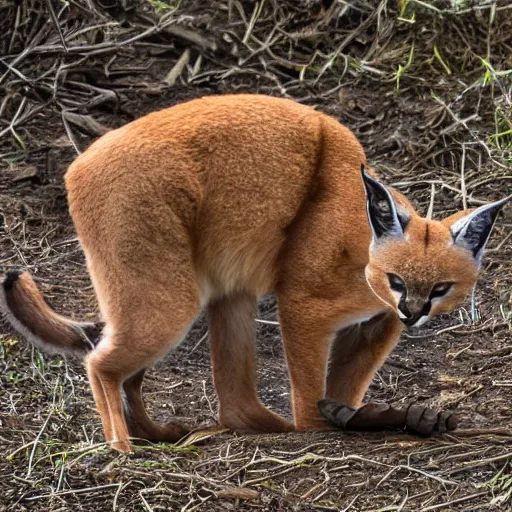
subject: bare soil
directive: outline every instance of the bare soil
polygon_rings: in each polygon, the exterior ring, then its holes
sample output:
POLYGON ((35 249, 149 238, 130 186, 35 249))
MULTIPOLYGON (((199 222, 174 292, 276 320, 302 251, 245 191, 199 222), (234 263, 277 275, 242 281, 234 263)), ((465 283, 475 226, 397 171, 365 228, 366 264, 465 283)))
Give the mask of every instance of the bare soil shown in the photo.
MULTIPOLYGON (((357 134, 383 180, 407 194, 421 213, 428 209, 432 183, 436 186, 434 216, 440 218, 466 205, 473 206, 512 193, 511 80, 512 12, 506 2, 457 3, 458 10, 448 2, 402 2, 403 12, 392 2, 234 2, 113 2, 106 6, 97 2, 33 2, 0 5, 1 31, 0 99, 0 264, 4 270, 26 267, 34 274, 51 304, 62 313, 78 319, 97 319, 96 301, 67 210, 62 174, 73 158, 101 133, 152 111, 203 95, 250 91, 290 97, 335 116, 357 134), (187 50, 190 60, 171 86, 163 80, 187 50), (59 19, 60 34, 51 20, 49 4, 59 19), (69 50, 63 51, 61 34, 69 50)), ((174 446, 165 444, 140 446, 128 457, 104 447, 101 427, 80 362, 39 354, 4 323, 0 325, 0 510, 79 511, 236 510, 464 511, 512 510, 512 408, 512 325, 512 222, 509 209, 496 226, 472 304, 417 331, 407 333, 371 385, 367 398, 399 405, 414 403, 458 411, 461 430, 428 440, 393 432, 371 434, 340 432, 254 436, 212 431, 174 446)), ((152 415, 161 422, 177 417, 198 428, 216 423, 217 402, 212 384, 205 317, 200 317, 181 346, 158 363, 145 379, 144 395, 152 415)), ((268 296, 260 303, 257 344, 261 398, 272 409, 290 418, 289 387, 278 325, 276 299, 268 296)))

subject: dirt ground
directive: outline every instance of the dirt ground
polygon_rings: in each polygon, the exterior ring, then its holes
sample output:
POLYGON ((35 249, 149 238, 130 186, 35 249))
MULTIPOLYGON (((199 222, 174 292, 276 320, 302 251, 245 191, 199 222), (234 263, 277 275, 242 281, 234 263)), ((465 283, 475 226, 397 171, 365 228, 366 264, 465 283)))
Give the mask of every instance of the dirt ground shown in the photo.
MULTIPOLYGON (((434 216, 440 218, 466 205, 474 206, 512 193, 512 9, 508 2, 389 1, 365 2, 248 0, 104 2, 27 0, 0 3, 0 264, 3 270, 26 267, 33 273, 49 301, 58 311, 78 319, 97 319, 96 302, 67 210, 62 175, 73 158, 101 133, 154 110, 202 95, 249 91, 293 98, 333 115, 356 133, 383 180, 405 193, 424 214, 435 186, 434 216)), ((510 207, 496 225, 473 301, 464 308, 404 336, 372 384, 367 398, 400 405, 414 403, 458 411, 461 430, 428 440, 393 432, 372 434, 343 432, 250 436, 219 432, 173 445, 139 446, 133 455, 123 456, 104 447, 100 423, 80 362, 39 354, 5 324, 0 323, 0 510, 16 511, 299 510, 389 511, 512 510, 512 313, 512 219, 510 207)), ((215 422, 217 404, 211 378, 206 321, 200 317, 181 346, 158 363, 145 379, 144 395, 152 415, 163 422, 177 416, 198 427, 215 422)), ((289 389, 279 330, 275 297, 262 300, 257 327, 261 399, 273 410, 290 417, 289 389)))

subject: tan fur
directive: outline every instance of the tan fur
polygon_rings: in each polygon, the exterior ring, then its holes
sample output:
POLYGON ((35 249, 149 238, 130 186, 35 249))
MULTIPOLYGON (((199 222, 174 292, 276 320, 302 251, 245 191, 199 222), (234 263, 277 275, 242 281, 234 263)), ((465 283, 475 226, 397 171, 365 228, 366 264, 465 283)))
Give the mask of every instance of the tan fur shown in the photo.
POLYGON ((327 396, 334 397, 340 402, 353 407, 358 407, 362 402, 364 395, 376 372, 385 361, 391 350, 398 341, 403 326, 395 314, 391 312, 386 312, 376 316, 364 323, 352 325, 338 332, 332 344, 331 349, 329 371, 327 379, 327 396))
POLYGON ((219 399, 219 418, 221 423, 241 432, 283 432, 293 430, 293 425, 265 408, 259 400, 255 384, 256 380, 255 353, 255 329, 256 297, 243 292, 238 292, 226 297, 214 299, 209 303, 209 333, 211 357, 215 388, 219 399), (238 399, 239 395, 244 397, 243 402, 238 399))
MULTIPOLYGON (((449 224, 420 218, 405 198, 393 190, 398 207, 412 215, 405 240, 385 242, 369 250, 371 240, 360 168, 367 158, 354 135, 332 118, 291 101, 263 96, 241 95, 198 99, 142 118, 103 136, 71 164, 65 178, 71 216, 82 244, 107 329, 104 336, 87 358, 87 371, 108 442, 121 451, 130 450, 129 435, 170 440, 178 439, 185 431, 179 426, 158 427, 147 417, 140 393, 144 370, 180 342, 203 305, 209 304, 211 349, 215 384, 220 402, 220 421, 237 430, 256 432, 328 428, 316 405, 327 393, 358 407, 374 374, 396 344, 402 328, 385 273, 394 272, 421 289, 446 280, 457 282, 448 302, 437 304, 435 313, 448 311, 460 303, 472 287, 479 271, 468 251, 452 245, 449 224), (284 345, 291 383, 294 426, 264 408, 257 397, 254 352, 254 316, 256 300, 266 292, 277 292, 284 345), (326 381, 330 345, 338 330, 329 375, 326 381), (431 231, 428 247, 423 240, 427 223, 431 231)), ((27 312, 19 301, 13 314, 29 326, 33 308, 27 312)))
POLYGON ((434 283, 446 281, 455 283, 448 300, 444 301, 434 308, 433 315, 448 312, 461 305, 467 295, 471 290, 478 276, 478 268, 469 252, 453 244, 449 228, 449 223, 424 219, 414 214, 413 219, 407 229, 406 237, 400 241, 396 241, 392 244, 385 244, 373 252, 371 264, 366 268, 366 276, 374 292, 389 303, 394 304, 394 300, 390 294, 386 273, 393 273, 401 276, 405 282, 415 282, 414 294, 427 295, 434 283), (428 244, 425 244, 427 225, 429 232, 428 244), (410 243, 416 239, 419 243, 410 243))
POLYGON ((101 323, 94 324, 88 323, 74 322, 54 312, 45 301, 36 284, 28 273, 24 272, 16 276, 12 288, 6 282, 0 290, 0 307, 11 324, 32 343, 39 348, 51 354, 56 353, 68 355, 83 355, 94 346, 92 342, 101 332, 101 323))

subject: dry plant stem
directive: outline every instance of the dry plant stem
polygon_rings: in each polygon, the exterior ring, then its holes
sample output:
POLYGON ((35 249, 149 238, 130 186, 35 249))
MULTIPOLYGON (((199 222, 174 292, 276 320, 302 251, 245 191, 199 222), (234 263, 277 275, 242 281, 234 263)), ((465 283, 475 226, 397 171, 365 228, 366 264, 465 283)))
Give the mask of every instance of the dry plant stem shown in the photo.
POLYGON ((52 401, 49 412, 41 428, 38 433, 36 438, 33 443, 32 449, 30 454, 28 464, 26 476, 28 478, 32 472, 33 466, 33 462, 37 447, 40 439, 43 433, 47 426, 50 419, 54 412, 54 409, 56 405, 57 395, 57 390, 60 385, 60 380, 61 379, 57 378, 54 385, 54 389, 52 401))
POLYGON ((447 480, 435 475, 419 469, 409 466, 401 465, 392 468, 376 485, 379 486, 388 479, 393 472, 398 470, 403 469, 410 471, 419 473, 426 477, 437 481, 445 485, 449 485, 456 486, 461 485, 457 482, 447 480))
POLYGON ((465 502, 481 496, 487 495, 487 492, 483 492, 475 493, 453 500, 423 508, 422 511, 426 511, 442 509, 449 506, 465 502))
POLYGON ((47 494, 32 496, 33 497, 24 498, 28 501, 33 501, 60 496, 88 493, 94 492, 107 489, 118 488, 118 489, 122 487, 124 483, 114 484, 107 484, 91 487, 70 490, 47 494))

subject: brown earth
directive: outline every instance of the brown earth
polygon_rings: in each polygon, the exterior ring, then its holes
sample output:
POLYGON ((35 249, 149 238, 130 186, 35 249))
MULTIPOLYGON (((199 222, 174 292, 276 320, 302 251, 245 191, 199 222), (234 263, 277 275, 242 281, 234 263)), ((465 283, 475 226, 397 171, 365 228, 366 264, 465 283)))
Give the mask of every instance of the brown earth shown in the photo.
MULTIPOLYGON (((248 91, 291 97, 331 114, 356 132, 383 179, 408 195, 421 212, 427 211, 432 183, 436 188, 434 216, 441 217, 467 204, 471 207, 512 192, 512 173, 511 47, 512 11, 506 2, 481 2, 477 7, 446 2, 402 2, 403 12, 393 2, 271 1, 110 2, 42 2, 33 0, 0 5, 0 139, 0 266, 28 268, 35 276, 53 307, 78 319, 96 319, 96 302, 67 211, 62 176, 78 149, 84 149, 103 129, 117 126, 151 111, 201 95, 248 91), (163 81, 188 48, 189 62, 171 86, 163 81), (47 6, 52 6, 60 27, 58 31, 47 6)), ((39 354, 2 323, 0 327, 0 510, 80 511, 127 510, 316 510, 385 511, 512 510, 512 409, 512 340, 511 311, 512 267, 511 218, 509 209, 496 226, 473 303, 448 317, 437 319, 420 331, 407 333, 371 385, 368 398, 400 405, 415 403, 456 410, 461 416, 461 431, 426 440, 399 433, 358 434, 341 432, 256 436, 215 433, 203 441, 141 447, 125 457, 107 449, 81 364, 39 354)), ((154 417, 162 421, 178 416, 197 427, 215 422, 217 405, 211 379, 205 318, 198 319, 184 343, 155 366, 145 381, 145 397, 154 417)), ((278 326, 258 322, 258 347, 261 396, 264 404, 290 417, 288 382, 278 326)), ((271 296, 261 302, 259 320, 277 322, 277 302, 271 296)))

